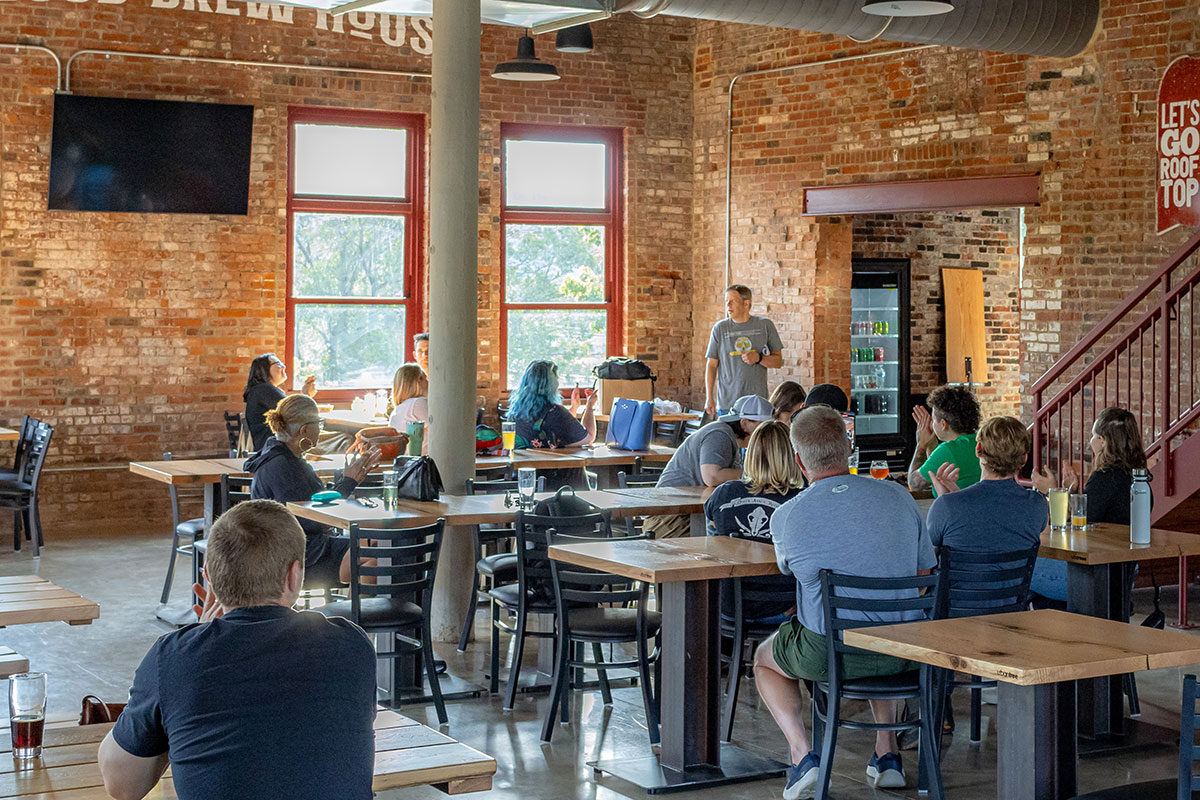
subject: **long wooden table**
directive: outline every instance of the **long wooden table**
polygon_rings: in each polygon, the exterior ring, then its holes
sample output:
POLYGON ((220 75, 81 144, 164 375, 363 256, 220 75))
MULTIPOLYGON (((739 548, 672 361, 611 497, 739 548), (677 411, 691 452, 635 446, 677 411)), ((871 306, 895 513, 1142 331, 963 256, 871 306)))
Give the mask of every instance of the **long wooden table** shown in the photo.
MULTIPOLYGON (((1043 531, 1039 556, 1067 562, 1067 611, 1120 622, 1127 622, 1130 606, 1130 567, 1135 562, 1200 554, 1200 535, 1155 528, 1148 544, 1131 544, 1128 525, 1098 523, 1081 530, 1043 531)), ((1081 682, 1078 688, 1079 731, 1084 740, 1082 750, 1087 756, 1174 740, 1178 733, 1125 717, 1122 678, 1119 674, 1081 682)))
POLYGON ((660 540, 609 541, 549 548, 553 559, 663 586, 662 684, 659 689, 661 712, 661 755, 589 762, 595 771, 613 774, 652 792, 756 779, 782 774, 788 765, 720 742, 720 666, 719 579, 778 574, 774 551, 770 545, 732 537, 708 536, 660 540))
MULTIPOLYGON (((344 530, 355 524, 365 527, 400 528, 429 524, 441 517, 449 527, 511 522, 515 518, 516 506, 505 506, 505 495, 446 495, 435 502, 400 501, 395 509, 388 509, 375 500, 375 505, 365 505, 359 500, 341 500, 326 504, 308 501, 287 503, 287 507, 294 515, 344 530)), ((711 491, 708 487, 688 487, 662 488, 646 487, 619 490, 589 491, 577 492, 578 497, 617 517, 663 514, 702 514, 704 500, 711 491)), ((534 495, 538 500, 553 496, 549 491, 534 495)))
POLYGON ((1052 610, 1039 610, 986 616, 918 622, 845 631, 844 640, 848 645, 997 680, 999 689, 997 797, 1001 800, 1065 800, 1076 795, 1076 681, 1145 670, 1200 663, 1200 637, 1177 632, 1158 630, 1052 610))
MULTIPOLYGON (((373 788, 375 792, 421 785, 432 785, 449 795, 490 790, 497 763, 493 758, 413 720, 391 711, 379 711, 375 723, 375 758, 373 788)), ((0 757, 0 798, 21 798, 25 800, 107 800, 97 760, 99 744, 113 724, 49 728, 45 730, 43 758, 23 765, 8 756, 0 757)), ((168 800, 176 797, 169 770, 148 797, 168 800)), ((11 753, 10 737, 4 735, 0 753, 11 753)))
POLYGON ((19 439, 19 431, 5 427, 0 427, 0 441, 15 441, 19 439))

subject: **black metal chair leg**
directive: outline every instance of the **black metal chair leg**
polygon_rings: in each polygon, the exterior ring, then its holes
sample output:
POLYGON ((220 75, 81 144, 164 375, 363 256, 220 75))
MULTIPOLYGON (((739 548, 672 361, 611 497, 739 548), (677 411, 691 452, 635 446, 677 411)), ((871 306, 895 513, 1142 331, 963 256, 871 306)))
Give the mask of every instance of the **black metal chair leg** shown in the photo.
POLYGON ((509 673, 504 710, 512 710, 515 704, 515 699, 519 682, 526 630, 527 613, 518 609, 515 631, 512 642, 512 649, 513 657, 509 673))
MULTIPOLYGON (((613 702, 611 690, 607 674, 607 670, 598 666, 597 671, 603 705, 607 706, 611 706, 613 702)), ((604 664, 603 653, 599 643, 593 642, 592 645, 593 658, 597 664, 604 664)))
POLYGON ((437 674, 432 643, 429 616, 425 615, 421 626, 422 652, 425 672, 431 694, 433 698, 438 720, 441 725, 447 724, 448 718, 441 690, 439 678, 437 674))
POLYGON ((23 515, 22 509, 14 509, 13 514, 13 546, 14 552, 20 551, 21 547, 21 522, 23 515))
POLYGON ((160 599, 160 603, 164 604, 168 602, 170 591, 172 587, 175 568, 178 554, 178 550, 180 538, 177 530, 173 536, 169 562, 160 599))
POLYGON ((551 694, 550 701, 543 724, 541 741, 548 743, 551 741, 560 704, 564 701, 563 695, 565 687, 566 665, 564 656, 569 643, 565 642, 559 637, 556 644, 554 673, 551 682, 551 694))
POLYGON ((473 571, 473 577, 471 582, 470 599, 468 604, 458 647, 458 652, 465 652, 468 646, 470 637, 474 626, 478 603, 479 575, 477 569, 473 571))
POLYGON ((1130 717, 1134 718, 1141 717, 1140 704, 1135 675, 1130 673, 1123 676, 1123 684, 1124 692, 1128 699, 1130 717))
POLYGON ((738 635, 740 629, 735 625, 733 644, 728 674, 725 704, 723 711, 723 730, 722 741, 727 742, 731 741, 742 670, 742 657, 743 643, 738 635))
POLYGON ((40 556, 40 550, 43 543, 42 528, 39 505, 36 493, 31 497, 30 504, 30 514, 32 525, 29 532, 32 538, 35 558, 40 556))
POLYGON ((645 638, 639 638, 637 645, 640 680, 643 701, 647 722, 647 726, 651 744, 656 745, 660 743, 659 722, 658 711, 650 676, 649 653, 645 638))
POLYGON ((919 770, 918 789, 924 787, 930 800, 944 800, 944 790, 940 768, 941 730, 938 710, 939 698, 944 691, 938 678, 939 670, 924 664, 921 668, 922 701, 920 738, 918 748, 919 770))
POLYGON ((493 695, 499 691, 499 681, 498 677, 500 654, 499 638, 500 632, 498 622, 499 604, 493 600, 489 603, 491 607, 490 666, 489 690, 493 695))
MULTIPOLYGON (((981 723, 982 689, 971 687, 970 690, 970 743, 977 744, 981 742, 981 723)), ((975 678, 972 682, 976 682, 975 678)))
POLYGON ((840 698, 836 692, 832 691, 825 695, 827 708, 824 733, 820 756, 821 760, 815 796, 816 800, 828 800, 829 794, 829 788, 832 776, 832 764, 839 727, 840 715, 840 698))

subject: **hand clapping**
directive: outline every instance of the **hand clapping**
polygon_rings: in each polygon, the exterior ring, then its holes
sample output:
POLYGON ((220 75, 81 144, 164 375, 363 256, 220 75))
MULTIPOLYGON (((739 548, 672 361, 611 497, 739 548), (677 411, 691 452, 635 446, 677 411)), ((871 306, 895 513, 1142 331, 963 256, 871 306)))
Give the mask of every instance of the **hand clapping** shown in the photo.
POLYGON ((957 480, 959 479, 960 471, 958 467, 952 462, 946 462, 939 466, 936 472, 930 473, 930 479, 933 486, 939 496, 958 491, 957 480))
POLYGON ((348 458, 343 474, 357 482, 361 482, 381 461, 382 455, 380 448, 374 444, 369 444, 361 448, 356 457, 348 458))

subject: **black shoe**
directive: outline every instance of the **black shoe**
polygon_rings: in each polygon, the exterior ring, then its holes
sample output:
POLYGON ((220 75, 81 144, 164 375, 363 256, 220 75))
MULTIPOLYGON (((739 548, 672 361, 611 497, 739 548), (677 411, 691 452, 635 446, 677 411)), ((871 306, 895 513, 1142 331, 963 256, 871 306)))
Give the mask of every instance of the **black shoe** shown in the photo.
POLYGON ((434 661, 435 673, 440 675, 446 673, 447 666, 445 661, 440 659, 435 659, 434 661))

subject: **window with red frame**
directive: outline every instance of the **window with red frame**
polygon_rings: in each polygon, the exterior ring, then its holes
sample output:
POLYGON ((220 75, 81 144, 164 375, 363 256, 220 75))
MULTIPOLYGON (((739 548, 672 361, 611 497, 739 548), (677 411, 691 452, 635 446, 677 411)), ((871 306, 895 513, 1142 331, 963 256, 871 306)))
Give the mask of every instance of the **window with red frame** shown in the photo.
POLYGON ((621 238, 621 134, 618 129, 510 124, 502 126, 502 192, 503 266, 501 322, 508 388, 514 389, 530 360, 547 359, 557 363, 561 385, 590 385, 592 367, 620 349, 621 238))
POLYGON ((322 396, 343 400, 357 390, 390 387, 396 367, 411 355, 413 334, 422 331, 421 181, 423 118, 407 114, 326 109, 292 109, 289 115, 288 252, 287 350, 292 384, 299 388, 305 375, 313 374, 322 396))

